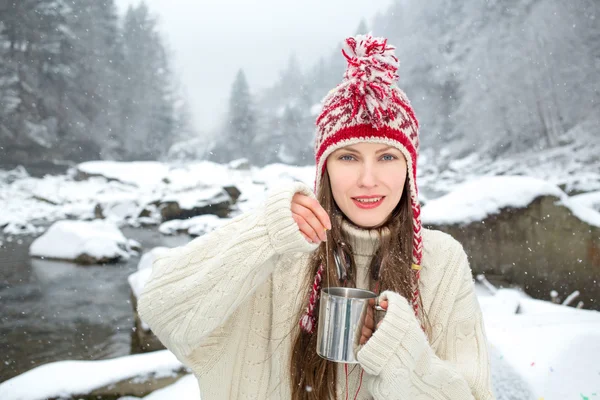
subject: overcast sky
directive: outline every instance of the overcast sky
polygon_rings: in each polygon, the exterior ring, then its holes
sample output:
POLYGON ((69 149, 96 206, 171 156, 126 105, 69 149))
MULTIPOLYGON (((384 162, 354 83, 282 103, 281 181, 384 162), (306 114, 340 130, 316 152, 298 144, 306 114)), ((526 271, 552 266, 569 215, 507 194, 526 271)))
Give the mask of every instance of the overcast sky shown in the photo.
MULTIPOLYGON (((194 121, 200 132, 214 128, 220 116, 226 108, 231 84, 239 67, 244 69, 253 93, 265 87, 275 80, 293 52, 302 64, 303 69, 310 66, 320 57, 339 47, 345 37, 354 34, 362 17, 369 23, 378 11, 385 11, 393 0, 304 0, 300 1, 274 0, 145 0, 151 10, 160 19, 160 28, 166 43, 172 54, 175 71, 189 101, 194 121)), ((124 13, 129 4, 138 4, 140 0, 115 0, 120 12, 124 13)))

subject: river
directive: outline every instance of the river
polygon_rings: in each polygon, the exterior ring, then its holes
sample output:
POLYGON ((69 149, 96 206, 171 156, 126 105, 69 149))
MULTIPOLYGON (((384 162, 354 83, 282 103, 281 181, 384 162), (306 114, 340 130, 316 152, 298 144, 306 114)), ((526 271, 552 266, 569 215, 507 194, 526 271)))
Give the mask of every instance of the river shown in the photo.
MULTIPOLYGON (((132 257, 128 262, 98 266, 81 266, 66 262, 47 261, 28 257, 28 249, 34 237, 13 237, 12 241, 0 237, 0 257, 0 382, 4 381, 42 364, 62 360, 89 360, 109 358, 131 354, 131 335, 133 324, 133 314, 127 277, 136 270, 139 257, 132 257)), ((158 233, 155 228, 147 229, 122 228, 124 235, 141 243, 145 252, 156 246, 174 247, 190 240, 190 236, 165 236, 158 233)))

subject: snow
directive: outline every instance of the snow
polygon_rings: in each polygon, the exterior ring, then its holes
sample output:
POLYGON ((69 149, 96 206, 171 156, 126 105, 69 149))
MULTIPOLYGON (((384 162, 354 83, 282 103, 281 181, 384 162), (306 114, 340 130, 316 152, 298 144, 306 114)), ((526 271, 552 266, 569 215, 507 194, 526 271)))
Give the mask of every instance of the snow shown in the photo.
POLYGON ((578 204, 585 207, 592 208, 600 212, 600 191, 593 192, 576 195, 569 198, 574 203, 578 204))
POLYGON ((568 198, 562 198, 562 204, 571 210, 571 211, 576 217, 590 225, 600 227, 600 212, 597 211, 579 202, 574 202, 568 198))
POLYGON ((41 236, 31 244, 29 252, 31 256, 53 259, 74 260, 83 254, 93 257, 94 259, 115 258, 128 259, 130 255, 128 251, 129 247, 129 242, 114 224, 102 220, 86 221, 70 221, 66 220, 56 222, 41 236))
POLYGON ((141 212, 141 205, 139 199, 139 195, 134 192, 121 192, 119 193, 101 193, 96 197, 97 203, 101 208, 103 217, 108 220, 117 223, 128 218, 135 218, 141 212))
POLYGON ((428 201, 422 211, 422 219, 424 224, 442 225, 447 224, 465 224, 480 221, 491 215, 498 214, 503 208, 523 208, 527 206, 535 199, 542 196, 553 196, 572 211, 574 215, 591 225, 600 226, 600 213, 579 203, 571 201, 563 191, 555 185, 536 178, 524 176, 486 176, 471 180, 460 185, 444 196, 428 201))
POLYGON ((536 399, 542 397, 547 400, 577 398, 581 394, 589 395, 600 392, 600 368, 597 361, 600 356, 600 313, 591 311, 577 310, 563 306, 551 305, 555 308, 563 307, 570 312, 552 313, 530 313, 519 314, 486 316, 486 330, 490 344, 496 347, 501 355, 529 384, 536 399))
POLYGON ((0 215, 0 228, 7 234, 37 234, 50 222, 65 219, 90 220, 95 218, 94 209, 99 205, 105 218, 120 225, 156 224, 160 222, 160 214, 151 203, 167 200, 180 200, 190 207, 199 200, 219 191, 225 196, 221 191, 223 187, 236 186, 242 193, 239 210, 251 208, 264 198, 265 183, 255 183, 254 173, 260 173, 260 169, 236 170, 227 166, 205 161, 179 164, 149 162, 124 163, 104 161, 81 163, 76 169, 97 175, 81 181, 75 180, 76 170, 71 170, 67 175, 39 178, 29 177, 23 168, 7 171, 0 171, 0 206, 3 211, 0 215), (154 210, 149 218, 139 216, 144 209, 154 210), (256 199, 248 197, 254 194, 264 194, 256 199))
POLYGON ((167 165, 159 162, 154 162, 150 161, 146 162, 141 161, 137 162, 92 161, 79 164, 76 168, 80 171, 92 175, 99 175, 125 183, 131 184, 139 187, 156 185, 167 177, 169 169, 167 165))
MULTIPOLYGON (((149 395, 144 397, 144 400, 168 400, 172 399, 183 400, 200 400, 200 394, 198 382, 194 375, 190 374, 183 377, 173 384, 169 386, 154 392, 149 395)), ((126 400, 124 397, 118 400, 126 400)))
POLYGON ((136 272, 129 275, 128 280, 130 286, 135 297, 138 298, 150 276, 152 269, 152 264, 156 258, 166 253, 170 249, 160 246, 162 247, 156 247, 144 254, 140 259, 136 272))
POLYGON ((188 191, 181 193, 172 194, 167 196, 162 199, 162 202, 174 202, 178 203, 181 209, 189 210, 196 208, 205 207, 211 204, 232 201, 228 193, 220 187, 211 187, 202 189, 188 191))
POLYGON ((495 386, 502 389, 503 393, 497 393, 499 399, 538 399, 542 398, 546 400, 581 399, 581 395, 591 396, 594 392, 600 394, 600 367, 597 361, 600 357, 600 312, 583 310, 533 299, 517 289, 498 289, 495 295, 480 290, 478 298, 483 312, 487 337, 491 348, 491 359, 495 380, 495 386), (502 382, 502 378, 508 371, 498 371, 499 365, 511 370, 524 380, 531 392, 531 397, 525 397, 521 391, 509 392, 516 382, 502 382))
POLYGON ((296 181, 303 182, 312 188, 314 187, 315 173, 315 166, 299 167, 282 164, 270 164, 261 169, 255 171, 254 178, 256 182, 264 183, 271 187, 277 186, 283 182, 296 181))
POLYGON ((181 232, 187 232, 191 235, 196 236, 209 232, 224 224, 226 222, 230 220, 229 218, 219 218, 218 216, 210 214, 206 214, 183 220, 173 220, 162 223, 159 228, 159 232, 166 235, 172 235, 181 232))
POLYGON ((85 394, 102 387, 127 379, 137 377, 143 379, 151 374, 164 377, 169 376, 174 376, 177 371, 184 367, 171 352, 164 350, 144 354, 140 354, 98 361, 61 361, 40 366, 0 384, 0 400, 41 400, 49 398, 68 397, 78 394, 85 394), (68 377, 63 379, 58 377, 68 377))

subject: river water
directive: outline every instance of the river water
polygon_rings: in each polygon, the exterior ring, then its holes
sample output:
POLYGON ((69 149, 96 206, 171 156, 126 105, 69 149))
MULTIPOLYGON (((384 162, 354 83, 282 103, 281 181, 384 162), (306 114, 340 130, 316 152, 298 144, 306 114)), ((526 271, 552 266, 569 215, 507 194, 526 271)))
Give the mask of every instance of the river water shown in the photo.
MULTIPOLYGON (((130 354, 133 314, 127 277, 136 270, 139 257, 132 257, 128 262, 98 266, 80 266, 69 263, 29 258, 28 249, 34 237, 14 237, 11 242, 5 238, 0 238, 3 243, 0 247, 0 383, 44 363, 62 360, 89 360, 109 358, 130 354)), ((143 247, 142 253, 156 246, 174 247, 190 240, 189 236, 165 236, 158 233, 155 228, 145 229, 122 228, 124 235, 141 243, 143 247)))

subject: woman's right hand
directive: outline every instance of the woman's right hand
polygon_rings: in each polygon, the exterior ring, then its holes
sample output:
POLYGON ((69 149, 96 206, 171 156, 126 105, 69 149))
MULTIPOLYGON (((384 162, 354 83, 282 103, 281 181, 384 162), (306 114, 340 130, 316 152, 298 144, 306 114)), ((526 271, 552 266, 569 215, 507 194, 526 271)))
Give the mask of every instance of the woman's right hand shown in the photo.
POLYGON ((311 243, 319 244, 327 239, 326 230, 331 228, 331 222, 329 217, 326 212, 317 200, 305 195, 301 193, 296 193, 293 198, 291 204, 291 209, 294 220, 297 224, 302 235, 311 243))

